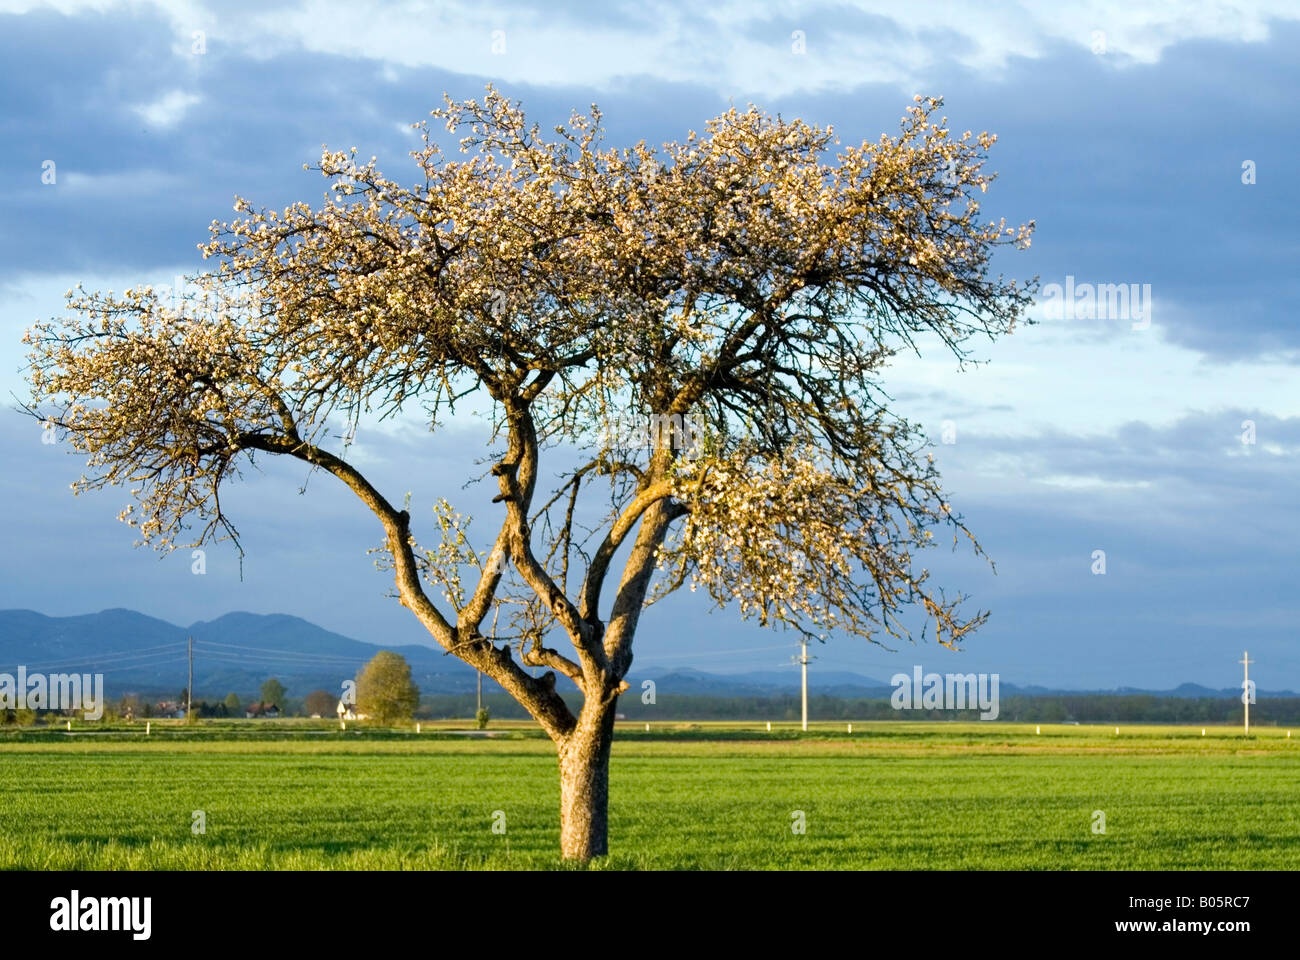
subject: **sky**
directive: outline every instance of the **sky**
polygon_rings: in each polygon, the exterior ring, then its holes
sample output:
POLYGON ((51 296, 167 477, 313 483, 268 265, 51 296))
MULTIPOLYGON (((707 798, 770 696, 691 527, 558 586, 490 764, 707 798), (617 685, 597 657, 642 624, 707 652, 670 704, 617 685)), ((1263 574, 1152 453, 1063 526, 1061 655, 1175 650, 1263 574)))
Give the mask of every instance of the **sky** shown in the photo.
MULTIPOLYGON (((598 102, 612 145, 680 139, 735 103, 833 126, 845 143, 892 133, 914 94, 943 95, 951 127, 996 132, 984 214, 1038 224, 1031 249, 998 256, 994 269, 1043 284, 1032 324, 978 350, 982 365, 962 369, 939 349, 899 355, 882 377, 899 413, 925 426, 953 502, 997 565, 939 548, 925 559, 939 581, 992 614, 959 654, 926 643, 886 647, 832 635, 811 667, 883 677, 921 663, 927 670, 999 673, 1004 682, 1075 688, 1237 686, 1245 648, 1260 689, 1300 689, 1297 470, 1300 465, 1300 323, 1296 323, 1300 136, 1300 7, 1286 2, 888 3, 152 3, 0 1, 0 174, 0 388, 9 402, 0 411, 0 605, 60 616, 125 606, 181 625, 236 610, 288 613, 379 645, 429 641, 365 553, 382 539, 375 519, 331 478, 273 461, 227 494, 247 555, 215 545, 197 576, 190 556, 132 548, 133 532, 116 520, 126 491, 71 497, 79 461, 11 408, 24 396, 22 331, 61 313, 64 290, 165 283, 202 265, 196 250, 213 218, 229 219, 236 193, 267 207, 322 199, 324 181, 303 169, 327 145, 376 155, 388 176, 414 180, 412 124, 450 96, 475 97, 491 81, 546 127, 598 102), (1086 284, 1122 284, 1135 293, 1132 311, 1067 307, 1062 294, 1086 284)), ((352 457, 392 500, 410 491, 417 527, 439 495, 492 526, 491 491, 471 484, 486 438, 483 419, 468 411, 435 438, 410 419, 362 432, 352 457)), ((773 633, 683 593, 647 611, 635 646, 637 666, 732 672, 793 668, 794 635, 773 633)))

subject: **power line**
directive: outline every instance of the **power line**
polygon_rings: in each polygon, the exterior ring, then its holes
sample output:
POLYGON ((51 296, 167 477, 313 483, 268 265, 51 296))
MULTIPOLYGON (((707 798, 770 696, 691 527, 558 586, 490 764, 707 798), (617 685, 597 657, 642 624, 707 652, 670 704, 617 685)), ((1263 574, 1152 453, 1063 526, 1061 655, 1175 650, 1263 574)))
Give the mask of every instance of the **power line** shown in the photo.
POLYGON ((231 648, 261 652, 288 653, 302 656, 305 652, 301 650, 290 650, 283 648, 270 648, 246 645, 234 644, 226 642, 207 640, 201 639, 197 642, 214 646, 231 648))
POLYGON ((741 653, 752 653, 782 649, 788 649, 793 645, 788 643, 774 646, 714 651, 694 654, 670 655, 664 655, 653 657, 643 657, 637 656, 635 659, 638 664, 657 661, 687 659, 695 659, 741 653))
POLYGON ((109 651, 102 653, 94 653, 84 656, 51 661, 40 661, 46 666, 59 666, 64 664, 99 663, 105 663, 125 659, 136 659, 142 657, 164 655, 161 651, 185 646, 182 641, 133 651, 109 651), (152 654, 148 651, 159 651, 152 654))
POLYGON ((317 654, 301 651, 291 651, 273 648, 263 648, 201 640, 196 642, 203 646, 224 648, 215 652, 226 652, 226 647, 233 653, 239 651, 250 651, 252 655, 284 654, 288 658, 304 659, 316 662, 323 660, 329 660, 353 662, 365 662, 370 658, 363 656, 333 655, 317 654))
POLYGON ((272 658, 261 658, 235 655, 198 650, 206 661, 237 665, 271 667, 279 666, 288 669, 307 669, 314 666, 324 669, 337 670, 347 670, 360 665, 361 661, 353 663, 346 663, 289 661, 272 658))
POLYGON ((264 658, 217 653, 201 650, 197 650, 206 660, 234 664, 242 664, 252 666, 281 667, 285 669, 310 669, 314 667, 338 670, 351 670, 363 665, 363 661, 348 662, 287 660, 276 658, 264 658))
POLYGON ((93 656, 77 659, 49 662, 39 660, 36 664, 44 670, 83 666, 133 667, 173 661, 184 656, 182 649, 163 653, 157 653, 108 659, 93 656))

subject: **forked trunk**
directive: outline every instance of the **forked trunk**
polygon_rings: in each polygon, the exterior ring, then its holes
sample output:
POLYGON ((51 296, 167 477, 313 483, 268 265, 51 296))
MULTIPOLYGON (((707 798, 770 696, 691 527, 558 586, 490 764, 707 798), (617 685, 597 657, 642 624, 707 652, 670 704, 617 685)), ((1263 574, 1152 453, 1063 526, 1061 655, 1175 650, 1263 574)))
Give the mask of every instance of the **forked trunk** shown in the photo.
POLYGON ((609 763, 617 697, 605 704, 589 703, 584 705, 578 725, 559 749, 559 760, 561 787, 561 854, 566 859, 584 861, 607 854, 609 763))

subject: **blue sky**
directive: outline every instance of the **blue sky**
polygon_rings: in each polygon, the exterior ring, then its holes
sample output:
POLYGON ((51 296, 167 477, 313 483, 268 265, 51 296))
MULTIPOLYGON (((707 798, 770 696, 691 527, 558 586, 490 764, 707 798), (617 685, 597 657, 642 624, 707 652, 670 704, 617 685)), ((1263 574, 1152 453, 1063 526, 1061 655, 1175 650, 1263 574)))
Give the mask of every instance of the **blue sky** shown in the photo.
MULTIPOLYGON (((1296 471, 1300 464, 1300 364, 1297 98, 1300 9, 1289 3, 1126 3, 958 4, 810 3, 628 4, 0 2, 0 172, 0 388, 22 395, 23 329, 59 313, 69 285, 121 288, 194 270, 209 221, 229 217, 236 192, 261 205, 320 200, 324 182, 301 169, 327 144, 378 155, 382 170, 399 179, 413 170, 409 127, 449 94, 476 97, 491 80, 545 126, 598 101, 614 144, 681 138, 734 101, 833 126, 846 142, 892 132, 914 93, 942 94, 953 127, 997 132, 986 213, 1039 223, 1032 248, 996 264, 1008 273, 1053 283, 1150 285, 1149 325, 1039 306, 1040 322, 982 350, 988 365, 962 372, 939 350, 898 358, 883 380, 902 411, 929 431, 952 498, 997 564, 996 576, 971 556, 934 551, 927 565, 994 615, 959 655, 926 644, 893 652, 836 637, 818 651, 818 664, 883 677, 911 666, 998 672, 1008 682, 1074 687, 1234 685, 1247 647, 1261 688, 1299 688, 1296 471), (1093 551, 1106 551, 1106 574, 1093 574, 1093 551), (1242 443, 1244 421, 1254 422, 1255 443, 1242 443), (52 159, 57 181, 41 182, 52 159)), ((0 558, 0 605, 63 615, 123 605, 182 624, 236 610, 291 613, 376 644, 423 641, 364 552, 381 539, 372 517, 328 478, 276 463, 232 491, 228 505, 245 538, 243 580, 232 550, 210 549, 205 576, 191 575, 189 557, 132 550, 132 532, 115 520, 124 492, 72 498, 78 463, 25 417, 0 413, 0 517, 9 547, 0 558)), ((410 421, 363 433, 355 454, 393 499, 411 490, 417 523, 438 495, 470 513, 490 514, 489 492, 462 488, 484 439, 480 421, 467 415, 434 442, 410 421)), ((684 595, 651 610, 637 640, 637 665, 736 671, 787 665, 791 637, 762 631, 684 595)))

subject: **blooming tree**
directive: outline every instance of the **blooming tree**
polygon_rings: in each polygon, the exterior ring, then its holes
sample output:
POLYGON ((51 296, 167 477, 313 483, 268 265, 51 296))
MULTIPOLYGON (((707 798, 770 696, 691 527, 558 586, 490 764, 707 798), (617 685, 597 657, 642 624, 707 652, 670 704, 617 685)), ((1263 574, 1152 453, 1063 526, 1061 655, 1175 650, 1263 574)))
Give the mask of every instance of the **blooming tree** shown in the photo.
POLYGON ((220 494, 259 455, 294 457, 344 482, 383 525, 381 564, 392 571, 398 597, 443 648, 493 678, 528 710, 557 746, 561 784, 561 852, 581 861, 607 852, 608 753, 641 611, 684 584, 767 626, 868 639, 909 636, 903 610, 918 604, 942 645, 955 646, 987 617, 937 590, 911 560, 939 531, 970 538, 946 500, 919 430, 888 410, 880 373, 895 352, 932 344, 966 362, 971 338, 1011 332, 1034 289, 989 273, 995 247, 1028 244, 1032 226, 981 221, 977 199, 993 178, 982 170, 994 136, 950 133, 938 99, 916 99, 896 135, 841 148, 831 129, 733 109, 663 149, 605 147, 596 107, 545 136, 492 87, 481 101, 448 102, 431 115, 460 137, 460 153, 445 154, 425 123, 414 186, 398 184, 352 152, 324 152, 317 169, 331 184, 324 202, 264 211, 237 200, 238 219, 214 225, 203 252, 216 263, 177 301, 148 288, 106 293, 69 292, 68 316, 30 330, 32 411, 88 457, 77 490, 126 485, 134 498, 122 515, 147 543, 166 550, 237 536, 220 494), (433 428, 468 394, 491 396, 494 412, 489 445, 500 513, 491 543, 471 540, 467 519, 441 500, 423 545, 406 510, 380 492, 329 438, 369 419, 416 412, 433 428), (544 453, 560 477, 548 494, 537 492, 544 453), (576 713, 555 688, 560 673, 582 693, 576 713))

